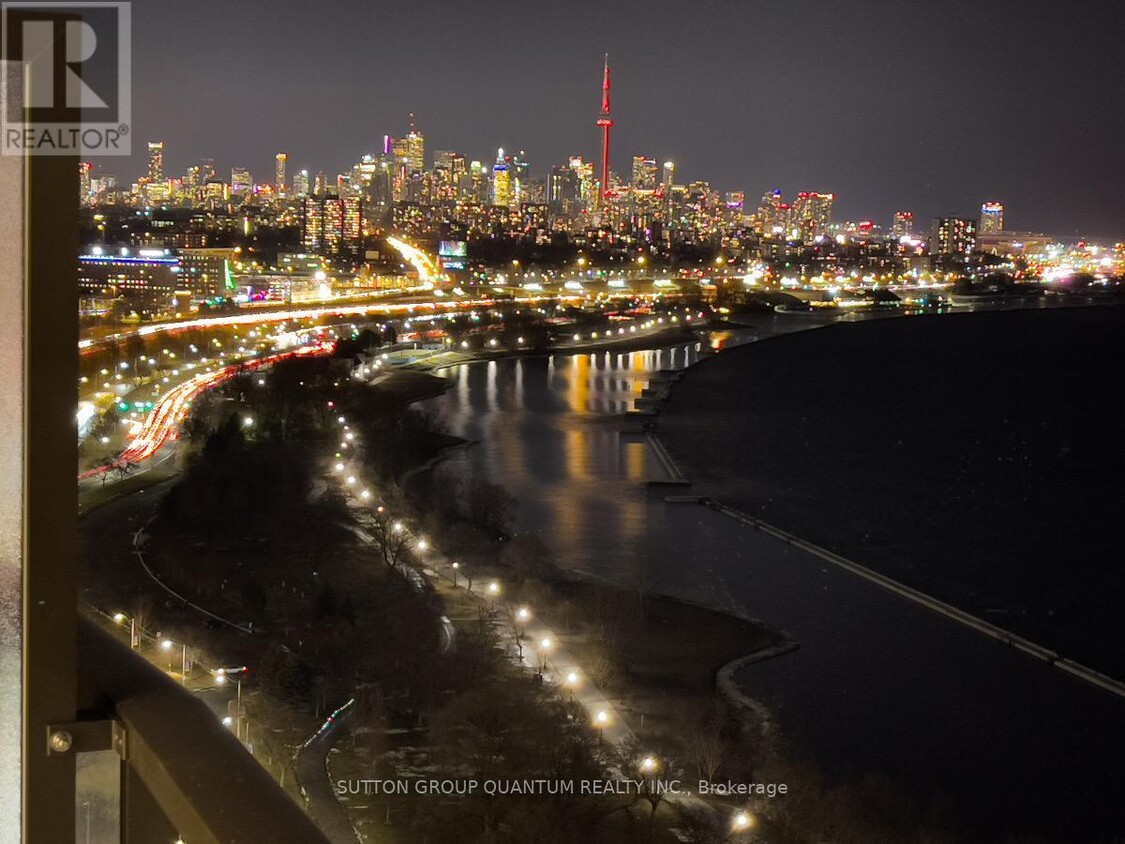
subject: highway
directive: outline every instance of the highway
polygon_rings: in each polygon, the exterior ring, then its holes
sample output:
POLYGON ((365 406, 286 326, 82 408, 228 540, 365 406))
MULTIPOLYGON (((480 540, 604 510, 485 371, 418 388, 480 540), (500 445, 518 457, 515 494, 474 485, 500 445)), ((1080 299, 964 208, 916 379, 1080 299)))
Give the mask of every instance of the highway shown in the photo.
POLYGON ((78 474, 79 481, 105 474, 122 465, 136 464, 154 457, 162 447, 178 438, 180 425, 186 416, 194 399, 207 390, 233 378, 242 371, 262 369, 289 358, 331 354, 335 347, 334 343, 322 341, 292 350, 270 354, 227 366, 216 371, 201 373, 174 387, 160 398, 148 415, 137 434, 126 448, 111 462, 78 474))

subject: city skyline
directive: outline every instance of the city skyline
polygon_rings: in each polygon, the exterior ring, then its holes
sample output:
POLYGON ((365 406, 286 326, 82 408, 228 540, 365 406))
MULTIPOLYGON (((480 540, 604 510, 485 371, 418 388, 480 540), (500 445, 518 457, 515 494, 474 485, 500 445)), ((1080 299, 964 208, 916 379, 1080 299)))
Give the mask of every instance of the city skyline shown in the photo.
MULTIPOLYGON (((1009 228, 1113 238, 1125 231, 1125 174, 1097 138, 1119 127, 1123 117, 1111 107, 1109 34, 1122 13, 1112 8, 1080 17, 1051 10, 1011 17, 1009 2, 982 9, 953 1, 936 10, 849 6, 839 9, 814 0, 797 9, 700 7, 690 14, 674 5, 602 9, 596 39, 583 34, 595 10, 582 2, 536 15, 534 27, 502 3, 454 22, 427 5, 374 11, 346 1, 334 7, 347 27, 299 14, 296 5, 277 4, 266 17, 251 9, 223 7, 224 27, 210 27, 207 2, 196 16, 157 0, 136 7, 137 31, 169 34, 135 44, 136 138, 165 138, 171 173, 202 157, 268 174, 277 150, 288 151, 291 170, 341 172, 415 112, 432 148, 458 149, 483 160, 490 148, 525 149, 538 176, 573 153, 597 161, 601 138, 595 126, 602 61, 608 50, 614 70, 614 170, 624 174, 634 153, 678 161, 677 178, 757 196, 769 188, 819 187, 839 194, 841 218, 889 220, 899 208, 912 208, 920 220, 948 213, 971 213, 987 198, 1002 197, 1009 209, 1009 228), (185 91, 175 80, 188 65, 197 84, 185 91), (1024 62, 1036 50, 1052 61, 1024 62)), ((106 170, 141 172, 143 150, 136 149, 132 163, 105 162, 106 170)))

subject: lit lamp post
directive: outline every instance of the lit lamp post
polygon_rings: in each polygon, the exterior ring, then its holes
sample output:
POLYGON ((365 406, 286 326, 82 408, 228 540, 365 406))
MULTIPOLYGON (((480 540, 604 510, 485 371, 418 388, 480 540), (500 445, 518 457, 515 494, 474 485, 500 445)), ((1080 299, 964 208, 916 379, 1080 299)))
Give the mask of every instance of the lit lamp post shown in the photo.
POLYGON ((746 832, 753 828, 755 824, 755 819, 748 811, 738 811, 731 820, 732 834, 740 837, 742 833, 746 832))
POLYGON ((570 699, 573 703, 575 691, 580 684, 580 678, 576 671, 569 671, 564 680, 564 685, 570 692, 570 699))
POLYGON ((548 637, 545 637, 539 641, 539 652, 540 658, 539 662, 538 675, 541 682, 548 664, 548 656, 553 644, 552 640, 548 637))
POLYGON ((138 643, 136 621, 134 617, 127 617, 124 613, 118 612, 114 614, 113 619, 117 624, 122 624, 127 620, 129 621, 130 635, 130 649, 137 649, 138 643))
MULTIPOLYGON (((181 685, 186 685, 187 656, 186 655, 186 644, 181 645, 181 685)), ((170 652, 174 646, 174 642, 168 639, 163 639, 160 646, 163 651, 170 652)), ((172 662, 169 658, 168 668, 170 673, 172 672, 172 662)))
POLYGON ((495 600, 499 595, 501 590, 498 582, 494 580, 487 585, 487 593, 489 597, 489 603, 490 609, 494 607, 495 600))
POLYGON ((605 710, 599 710, 595 715, 593 719, 593 724, 597 731, 599 744, 602 743, 604 731, 609 725, 610 721, 609 713, 605 710))
POLYGON ((458 562, 452 562, 451 566, 452 574, 452 579, 453 587, 456 588, 457 584, 457 575, 460 565, 458 562))
MULTIPOLYGON (((236 714, 234 721, 236 736, 241 742, 241 723, 242 717, 241 694, 241 679, 236 677, 236 700, 235 702, 236 714)), ((228 678, 224 669, 220 668, 215 673, 215 681, 217 685, 222 685, 226 683, 228 678)), ((224 718, 224 724, 230 726, 230 715, 224 718)))

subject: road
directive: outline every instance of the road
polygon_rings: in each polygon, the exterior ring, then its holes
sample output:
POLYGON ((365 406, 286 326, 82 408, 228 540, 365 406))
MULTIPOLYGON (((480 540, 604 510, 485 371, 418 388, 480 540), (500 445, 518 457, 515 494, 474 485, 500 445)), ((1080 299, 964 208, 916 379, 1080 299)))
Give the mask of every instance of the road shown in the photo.
POLYGON ((191 403, 202 393, 236 377, 240 372, 265 368, 288 358, 331 354, 335 347, 333 343, 320 342, 289 351, 270 354, 228 366, 216 371, 201 373, 174 387, 158 401, 129 445, 110 463, 86 471, 78 475, 79 481, 100 476, 112 471, 119 466, 141 463, 152 458, 165 446, 178 438, 179 427, 189 411, 191 403))
POLYGON ((314 819, 321 830, 333 844, 354 844, 363 840, 351 823, 346 810, 337 797, 333 788, 327 765, 328 754, 354 716, 354 700, 347 703, 327 718, 315 734, 308 739, 297 752, 295 773, 302 792, 307 800, 309 813, 314 819))

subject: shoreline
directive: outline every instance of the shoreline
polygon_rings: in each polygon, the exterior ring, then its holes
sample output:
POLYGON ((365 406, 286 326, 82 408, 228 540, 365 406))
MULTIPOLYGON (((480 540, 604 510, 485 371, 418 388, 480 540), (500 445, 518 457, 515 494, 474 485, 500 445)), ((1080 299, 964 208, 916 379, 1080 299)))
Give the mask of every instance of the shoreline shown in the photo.
MULTIPOLYGON (((886 572, 876 565, 857 562, 854 554, 842 553, 825 548, 822 540, 814 541, 759 518, 748 511, 745 502, 729 502, 729 494, 699 492, 701 502, 724 515, 772 535, 780 540, 813 554, 828 562, 979 633, 1015 648, 1062 671, 1125 699, 1125 680, 1065 654, 1070 649, 1062 645, 1054 647, 1040 643, 1033 632, 1020 633, 984 618, 979 610, 965 609, 958 598, 956 584, 950 587, 948 597, 923 586, 912 585, 893 572, 886 572)), ((675 464, 679 465, 683 450, 678 454, 660 430, 664 407, 680 381, 706 361, 720 356, 714 355, 699 360, 679 371, 675 377, 663 383, 663 395, 649 406, 651 413, 647 428, 650 435, 659 441, 675 464)), ((977 316, 1026 314, 1034 312, 1018 309, 979 312, 963 311, 943 315, 977 316)), ((1086 305, 1052 307, 1049 312, 1084 312, 1097 309, 1086 305)), ((785 334, 764 337, 750 345, 791 336, 785 334)), ((709 481, 697 478, 704 487, 709 481)))

